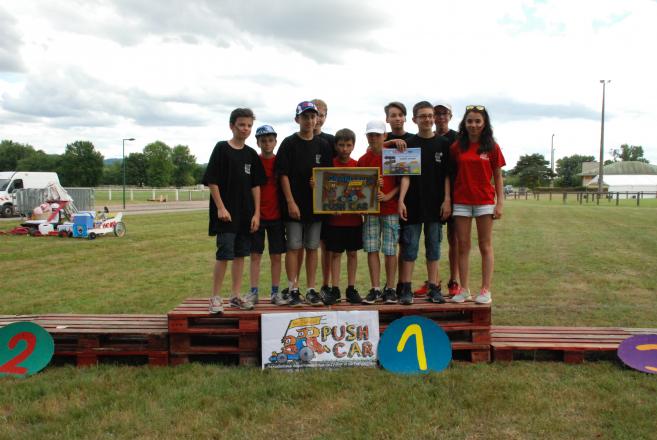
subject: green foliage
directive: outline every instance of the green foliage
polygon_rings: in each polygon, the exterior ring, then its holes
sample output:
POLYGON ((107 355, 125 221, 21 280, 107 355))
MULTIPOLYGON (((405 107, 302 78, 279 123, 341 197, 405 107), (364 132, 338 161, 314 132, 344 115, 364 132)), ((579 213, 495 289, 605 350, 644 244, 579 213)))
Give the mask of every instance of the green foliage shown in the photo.
POLYGON ((157 141, 146 145, 143 151, 146 163, 146 185, 154 187, 162 187, 169 186, 172 181, 174 166, 172 159, 172 150, 168 145, 161 141, 157 141))
POLYGON ((100 182, 103 170, 103 157, 101 153, 95 150, 94 145, 88 141, 76 141, 67 145, 65 152, 62 156, 62 160, 59 173, 60 180, 64 186, 96 187, 100 182))
POLYGON ((174 186, 179 187, 193 185, 195 182, 194 174, 196 162, 196 158, 191 153, 188 146, 178 145, 173 148, 171 155, 173 166, 173 171, 172 182, 174 186))
POLYGON ((573 155, 572 156, 564 157, 556 161, 556 172, 557 176, 556 185, 562 187, 570 187, 581 186, 582 178, 576 175, 582 172, 582 163, 593 161, 595 160, 593 156, 573 155))
POLYGON ((142 153, 130 153, 126 160, 126 181, 128 185, 141 187, 146 185, 147 177, 147 164, 145 155, 142 153))
POLYGON ((34 147, 28 144, 23 144, 15 142, 11 140, 2 140, 0 143, 0 171, 33 171, 31 170, 26 170, 18 169, 18 162, 35 153, 34 147))
POLYGON ((194 175, 195 183, 198 184, 202 183, 203 177, 205 173, 207 166, 207 164, 195 164, 194 173, 194 175))
POLYGON ((108 165, 104 165, 102 179, 101 183, 107 185, 118 185, 122 184, 123 180, 123 168, 122 161, 118 160, 108 165))
POLYGON ((27 171, 59 172, 63 156, 55 154, 48 154, 40 150, 39 150, 18 161, 16 170, 27 171))
POLYGON ((614 161, 637 161, 646 163, 650 162, 644 158, 644 152, 642 146, 631 146, 627 144, 622 144, 619 149, 612 149, 612 156, 614 157, 614 161))
POLYGON ((552 176, 552 172, 549 167, 549 162, 540 154, 534 154, 530 155, 524 155, 520 157, 516 165, 509 173, 512 176, 517 176, 518 180, 518 186, 522 186, 530 188, 534 188, 547 183, 552 176))

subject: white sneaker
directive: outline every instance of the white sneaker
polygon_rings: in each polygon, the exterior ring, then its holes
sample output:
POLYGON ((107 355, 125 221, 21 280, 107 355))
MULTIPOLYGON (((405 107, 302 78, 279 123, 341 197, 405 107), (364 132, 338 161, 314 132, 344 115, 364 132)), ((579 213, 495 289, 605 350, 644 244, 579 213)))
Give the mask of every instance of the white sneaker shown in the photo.
POLYGON ((490 291, 481 289, 483 290, 478 294, 474 301, 478 304, 488 304, 492 302, 491 293, 490 291))
POLYGON ((460 289, 459 293, 451 298, 451 301, 457 303, 462 303, 466 301, 471 301, 472 299, 469 289, 460 288, 460 289))
POLYGON ((209 301, 209 313, 214 314, 224 313, 223 303, 221 298, 217 296, 212 296, 209 301))
POLYGON ((258 302, 258 294, 256 293, 250 292, 246 295, 245 300, 245 301, 249 302, 255 306, 258 302))

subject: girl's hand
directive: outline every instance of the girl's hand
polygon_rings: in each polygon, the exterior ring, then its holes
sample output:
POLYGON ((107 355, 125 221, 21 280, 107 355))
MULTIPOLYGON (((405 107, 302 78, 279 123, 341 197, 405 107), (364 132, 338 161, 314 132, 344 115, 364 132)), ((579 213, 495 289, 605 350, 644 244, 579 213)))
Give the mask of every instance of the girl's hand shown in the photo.
POLYGON ((503 212, 503 208, 500 204, 496 204, 495 209, 494 207, 493 219, 501 219, 503 212))

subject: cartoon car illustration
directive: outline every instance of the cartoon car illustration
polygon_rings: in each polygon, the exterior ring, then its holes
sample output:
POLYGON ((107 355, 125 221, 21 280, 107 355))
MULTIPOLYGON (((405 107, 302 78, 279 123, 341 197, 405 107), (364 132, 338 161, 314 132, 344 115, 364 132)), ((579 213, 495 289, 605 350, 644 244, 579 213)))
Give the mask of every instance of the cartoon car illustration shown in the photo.
MULTIPOLYGON (((274 363, 283 364, 291 361, 296 362, 308 363, 315 358, 316 353, 321 354, 330 350, 318 341, 319 329, 306 321, 296 325, 295 320, 290 322, 286 331, 281 341, 283 346, 280 352, 273 351, 269 359, 269 363, 274 363), (287 333, 292 329, 296 329, 297 335, 295 336, 287 333)), ((322 317, 317 317, 317 325, 322 317)))

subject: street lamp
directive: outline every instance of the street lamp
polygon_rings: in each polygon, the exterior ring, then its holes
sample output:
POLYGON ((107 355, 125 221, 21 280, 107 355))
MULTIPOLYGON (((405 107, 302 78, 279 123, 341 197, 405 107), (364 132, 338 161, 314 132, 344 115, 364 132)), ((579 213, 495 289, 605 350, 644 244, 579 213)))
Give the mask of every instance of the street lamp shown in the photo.
POLYGON ((123 207, 124 212, 126 208, 126 173, 125 152, 125 141, 133 141, 136 139, 134 138, 124 138, 126 139, 122 139, 122 153, 123 175, 123 207))
POLYGON ((605 109, 605 100, 606 84, 612 81, 610 80, 600 80, 600 82, 603 86, 602 106, 601 121, 601 127, 600 150, 599 168, 598 181, 598 191, 599 197, 602 193, 603 186, 603 164, 604 142, 604 131, 605 109))
POLYGON ((553 187, 554 185, 554 138, 555 134, 552 134, 551 141, 551 170, 552 174, 550 182, 550 187, 553 187))

